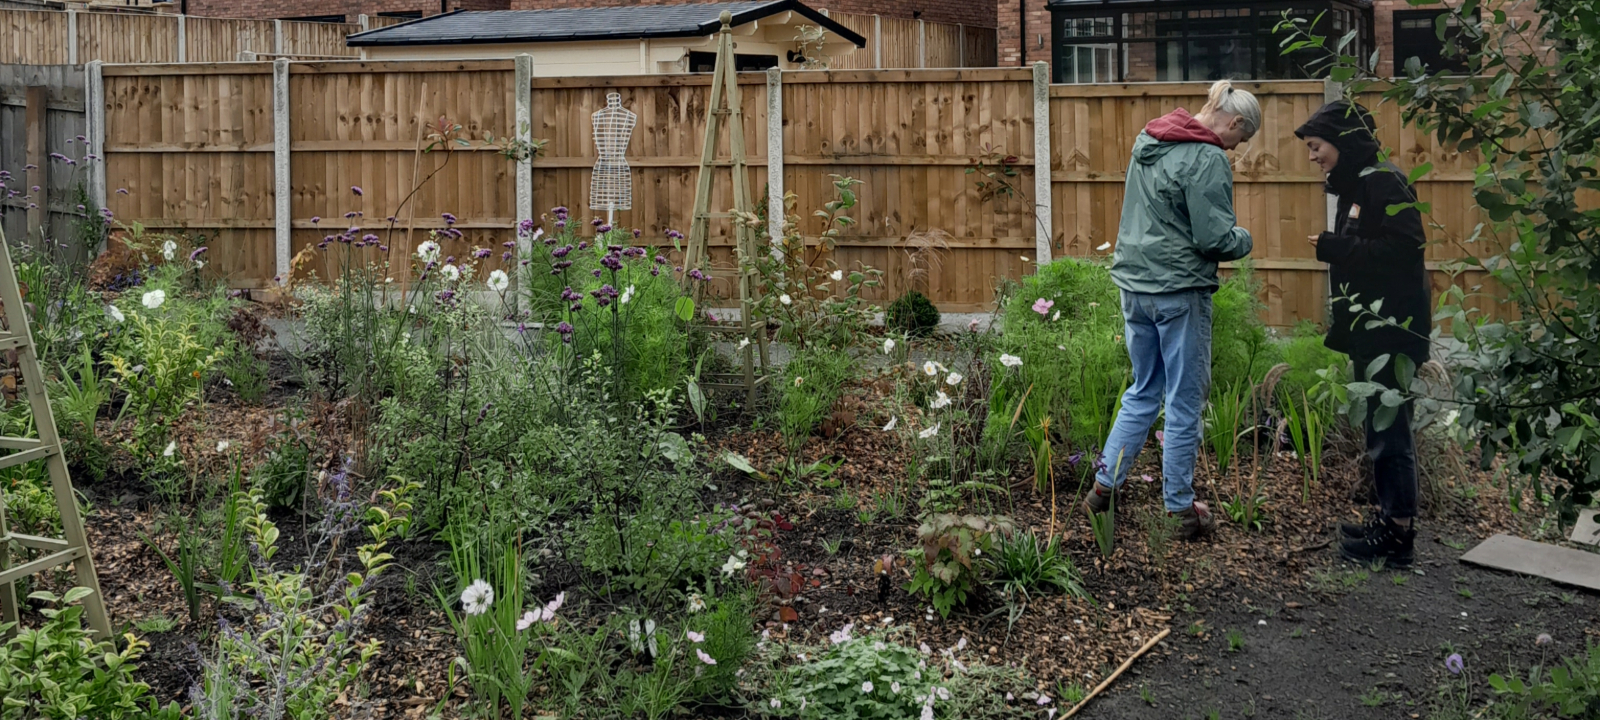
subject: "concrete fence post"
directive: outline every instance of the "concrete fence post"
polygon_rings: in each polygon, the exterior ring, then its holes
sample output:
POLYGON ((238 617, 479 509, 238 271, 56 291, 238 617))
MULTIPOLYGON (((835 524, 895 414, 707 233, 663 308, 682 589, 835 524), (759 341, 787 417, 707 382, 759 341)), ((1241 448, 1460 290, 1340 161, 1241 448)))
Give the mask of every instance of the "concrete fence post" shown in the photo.
MULTIPOLYGON (((533 78, 533 57, 526 53, 515 56, 513 74, 515 106, 514 133, 519 140, 532 141, 532 99, 531 82, 533 78)), ((515 211, 519 228, 523 222, 534 219, 532 154, 527 158, 516 161, 515 211)), ((526 280, 525 272, 518 272, 516 298, 519 311, 531 307, 532 284, 526 280)), ((524 257, 531 253, 532 237, 518 237, 519 254, 524 257)))
POLYGON ((358 15, 358 24, 360 32, 364 32, 370 29, 369 15, 362 13, 358 15))
POLYGON ((89 175, 89 187, 90 197, 96 207, 103 208, 107 206, 105 142, 106 128, 106 106, 103 76, 103 61, 93 60, 85 65, 85 101, 86 135, 88 142, 88 152, 96 156, 96 161, 92 163, 89 175))
POLYGON ((67 33, 67 51, 68 59, 67 64, 72 65, 79 65, 78 54, 78 14, 76 10, 67 10, 67 17, 68 26, 67 33))
POLYGON ((280 19, 273 20, 274 30, 274 54, 279 55, 285 54, 284 50, 283 21, 280 19))
POLYGON ((1050 69, 1048 63, 1040 61, 1033 65, 1034 169, 1034 188, 1036 221, 1036 247, 1034 260, 1036 265, 1050 262, 1052 258, 1053 225, 1053 209, 1051 163, 1050 69))
POLYGON ((880 69, 883 67, 882 46, 882 24, 880 15, 874 14, 873 17, 874 22, 873 39, 873 60, 875 69, 880 69))
POLYGON ((279 58, 273 62, 273 125, 274 171, 275 267, 280 288, 287 284, 291 271, 292 208, 291 203, 290 174, 291 163, 289 113, 289 63, 287 59, 279 58))
POLYGON ((783 101, 782 70, 770 67, 767 71, 767 167, 768 189, 768 229, 774 259, 780 258, 785 219, 784 200, 785 195, 784 172, 783 101))

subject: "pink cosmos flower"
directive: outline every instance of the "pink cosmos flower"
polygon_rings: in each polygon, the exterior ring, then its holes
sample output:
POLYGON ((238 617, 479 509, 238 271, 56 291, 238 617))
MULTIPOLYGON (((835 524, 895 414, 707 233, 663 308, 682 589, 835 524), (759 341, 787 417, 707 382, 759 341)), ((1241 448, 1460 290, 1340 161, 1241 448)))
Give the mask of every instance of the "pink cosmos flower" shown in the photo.
POLYGON ((1032 310, 1043 316, 1047 316, 1054 305, 1054 301, 1043 298, 1038 298, 1032 306, 1032 310))

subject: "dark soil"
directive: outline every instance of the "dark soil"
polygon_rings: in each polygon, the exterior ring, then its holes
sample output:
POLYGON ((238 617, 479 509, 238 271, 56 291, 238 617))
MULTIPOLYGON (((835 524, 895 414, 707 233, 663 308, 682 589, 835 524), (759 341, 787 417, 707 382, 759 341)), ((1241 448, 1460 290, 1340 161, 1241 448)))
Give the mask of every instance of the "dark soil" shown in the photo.
MULTIPOLYGON (((919 492, 903 493, 908 449, 880 429, 880 391, 864 385, 856 394, 847 420, 805 446, 805 462, 835 457, 842 464, 825 479, 756 480, 711 459, 706 502, 758 507, 794 526, 775 532, 776 565, 804 577, 802 592, 775 600, 760 623, 814 641, 846 624, 911 626, 920 640, 942 649, 967 639, 964 661, 1023 667, 1039 680, 1038 689, 1058 699, 1072 688, 1091 689, 1159 631, 1172 633, 1081 712, 1080 718, 1273 718, 1318 720, 1425 717, 1446 675, 1444 655, 1460 651, 1473 678, 1571 654, 1600 639, 1600 597, 1536 580, 1475 569, 1457 562, 1463 551, 1495 532, 1518 533, 1529 517, 1510 514, 1503 490, 1489 489, 1487 476, 1465 474, 1438 482, 1419 537, 1417 565, 1406 571, 1364 568, 1337 560, 1333 523, 1356 515, 1357 466, 1331 458, 1325 476, 1304 501, 1301 472, 1285 454, 1257 482, 1269 499, 1267 523, 1255 532, 1224 520, 1216 536, 1194 543, 1162 543, 1152 531, 1160 514, 1159 447, 1147 448, 1118 501, 1116 550, 1102 558, 1080 505, 1077 478, 1058 478, 1054 492, 1033 489, 1031 468, 1019 464, 1004 482, 1012 491, 971 502, 1012 518, 1018 528, 1060 535, 1091 600, 1038 595, 1017 615, 992 591, 945 619, 904 589, 911 576, 903 551, 915 545, 919 492), (886 578, 873 565, 887 554, 896 562, 886 578), (1238 631, 1243 647, 1230 651, 1229 631, 1238 631), (1541 632, 1554 638, 1547 648, 1534 645, 1541 632), (885 508, 884 498, 899 494, 899 505, 885 508)), ((179 621, 171 632, 137 632, 152 644, 138 672, 162 700, 184 698, 200 672, 195 647, 207 647, 216 612, 208 605, 199 624, 189 624, 178 584, 137 533, 155 522, 148 486, 116 474, 79 487, 95 510, 86 519, 103 588, 119 625, 165 616, 179 621)), ((434 581, 449 582, 438 561, 443 546, 423 538, 390 546, 397 562, 378 582, 370 633, 385 644, 368 676, 370 717, 417 717, 443 703, 447 718, 464 692, 446 681, 456 642, 433 594, 434 581)), ((178 439, 185 461, 218 477, 228 462, 214 447, 229 438, 238 457, 259 458, 290 407, 317 426, 319 467, 332 469, 351 442, 349 428, 358 422, 343 405, 307 404, 279 380, 265 405, 245 406, 217 397, 178 439)), ((762 469, 777 466, 783 444, 775 433, 751 431, 730 415, 710 434, 713 447, 742 453, 762 469)), ((542 596, 583 587, 582 570, 553 561, 540 568, 542 596)), ((1237 494, 1242 478, 1201 469, 1196 490, 1222 516, 1217 499, 1237 494)), ((281 512, 285 563, 303 557, 304 520, 281 512)))

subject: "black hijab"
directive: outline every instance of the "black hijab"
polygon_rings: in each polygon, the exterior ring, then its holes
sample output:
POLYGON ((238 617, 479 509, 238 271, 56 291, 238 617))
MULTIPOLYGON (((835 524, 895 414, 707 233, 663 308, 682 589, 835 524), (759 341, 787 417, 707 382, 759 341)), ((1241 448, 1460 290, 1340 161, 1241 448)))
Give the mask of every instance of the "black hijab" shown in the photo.
POLYGON ((1333 144, 1339 152, 1339 160, 1327 180, 1327 191, 1342 197, 1350 196, 1356 188, 1362 170, 1376 164, 1379 147, 1374 135, 1376 129, 1369 112, 1362 105, 1339 100, 1323 106, 1295 131, 1296 138, 1318 137, 1333 144))

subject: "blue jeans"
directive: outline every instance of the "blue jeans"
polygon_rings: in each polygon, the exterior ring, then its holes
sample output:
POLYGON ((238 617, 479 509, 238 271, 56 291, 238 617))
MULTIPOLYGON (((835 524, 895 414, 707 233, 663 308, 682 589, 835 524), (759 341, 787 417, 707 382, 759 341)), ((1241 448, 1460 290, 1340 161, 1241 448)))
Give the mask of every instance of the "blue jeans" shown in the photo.
POLYGON ((1194 290, 1160 294, 1135 293, 1124 290, 1121 294, 1126 344, 1132 362, 1133 382, 1122 398, 1122 404, 1102 453, 1103 468, 1097 472, 1097 483, 1107 487, 1121 487, 1164 403, 1166 412, 1162 454, 1165 509, 1173 513, 1189 509, 1194 501, 1193 472, 1202 437, 1202 414, 1209 391, 1211 363, 1212 303, 1210 290, 1194 290))

